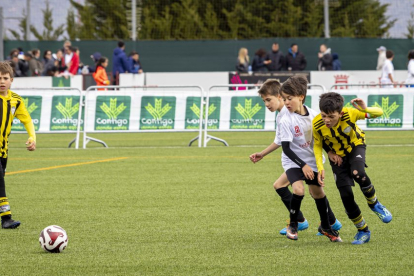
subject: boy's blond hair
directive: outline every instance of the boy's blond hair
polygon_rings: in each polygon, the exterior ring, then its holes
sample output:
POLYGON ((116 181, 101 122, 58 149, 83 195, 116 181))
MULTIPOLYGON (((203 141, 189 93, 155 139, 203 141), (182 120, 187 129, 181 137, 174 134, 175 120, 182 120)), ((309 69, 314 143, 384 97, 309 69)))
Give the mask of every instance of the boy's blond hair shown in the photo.
POLYGON ((279 96, 280 94, 280 90, 281 86, 280 82, 276 79, 267 79, 263 84, 259 90, 258 92, 260 96, 268 96, 266 95, 279 96))
POLYGON ((13 79, 14 74, 13 69, 8 61, 1 61, 0 64, 0 73, 4 75, 5 74, 9 74, 11 79, 12 77, 13 79))

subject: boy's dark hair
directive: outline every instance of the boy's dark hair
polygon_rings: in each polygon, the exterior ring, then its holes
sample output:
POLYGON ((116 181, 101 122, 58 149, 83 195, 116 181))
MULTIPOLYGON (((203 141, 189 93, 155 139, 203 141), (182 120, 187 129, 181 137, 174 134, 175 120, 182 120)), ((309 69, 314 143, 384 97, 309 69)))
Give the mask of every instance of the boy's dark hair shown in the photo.
POLYGON ((414 50, 410 50, 408 54, 408 60, 414 59, 414 50))
POLYGON ((122 41, 118 41, 118 47, 121 48, 126 44, 122 41))
POLYGON ((267 54, 265 49, 261 48, 259 49, 255 52, 255 56, 256 55, 260 57, 263 57, 267 55, 265 54, 267 54))
POLYGON ((284 82, 280 90, 280 92, 282 92, 288 95, 295 96, 304 96, 303 102, 305 102, 306 97, 307 93, 307 86, 308 82, 306 78, 304 76, 300 75, 294 75, 284 82))
POLYGON ((392 50, 387 50, 386 53, 386 58, 388 59, 393 57, 394 55, 394 54, 392 50))
POLYGON ((342 112, 343 107, 344 103, 344 99, 339 93, 333 92, 328 92, 320 95, 319 107, 321 112, 323 112, 327 114, 331 114, 335 112, 339 112, 338 113, 342 112))
POLYGON ((14 74, 13 69, 11 66, 10 62, 6 61, 2 61, 1 63, 0 61, 0 73, 4 75, 5 74, 9 74, 11 79, 12 77, 13 79, 14 74))
POLYGON ((279 96, 280 94, 280 89, 281 85, 279 81, 276 79, 267 79, 262 85, 258 92, 260 96, 268 96, 266 95, 279 96))

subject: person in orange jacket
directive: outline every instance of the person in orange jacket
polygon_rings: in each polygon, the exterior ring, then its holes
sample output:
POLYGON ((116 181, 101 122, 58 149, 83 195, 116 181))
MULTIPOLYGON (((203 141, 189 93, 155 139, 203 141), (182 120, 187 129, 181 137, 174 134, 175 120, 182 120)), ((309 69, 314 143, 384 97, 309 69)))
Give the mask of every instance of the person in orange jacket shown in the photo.
MULTIPOLYGON (((110 84, 110 82, 107 76, 106 69, 106 68, 108 65, 108 59, 105 57, 101 57, 98 61, 96 68, 96 70, 93 74, 93 77, 96 82, 98 86, 105 86, 110 84)), ((104 89, 97 89, 100 90, 106 90, 104 89)))

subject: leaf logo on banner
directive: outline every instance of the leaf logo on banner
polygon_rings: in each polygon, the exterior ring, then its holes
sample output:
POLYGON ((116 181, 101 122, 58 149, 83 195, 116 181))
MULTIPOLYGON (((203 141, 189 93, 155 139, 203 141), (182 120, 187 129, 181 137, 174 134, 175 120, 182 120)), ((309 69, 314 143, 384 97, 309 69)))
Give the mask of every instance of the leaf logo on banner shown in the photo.
POLYGON ((23 98, 23 102, 24 104, 27 108, 28 113, 30 114, 35 110, 38 108, 38 107, 34 101, 30 106, 28 106, 29 100, 28 98, 23 98))
POLYGON ((252 99, 248 100, 249 99, 245 99, 245 104, 244 108, 239 102, 238 106, 235 107, 236 111, 246 120, 251 120, 256 113, 262 108, 258 103, 252 108, 252 99))
MULTIPOLYGON (((197 117, 198 119, 200 116, 200 108, 195 104, 193 104, 193 106, 189 108, 194 112, 194 113, 197 117)), ((209 107, 208 114, 209 116, 218 108, 213 104, 212 104, 209 107)), ((205 119, 205 113, 203 113, 203 119, 205 119)))
POLYGON ((396 102, 392 103, 390 107, 389 102, 389 97, 382 97, 382 103, 381 107, 376 101, 374 104, 375 107, 383 108, 382 109, 384 113, 381 117, 384 118, 390 118, 391 114, 397 110, 399 106, 396 102))
POLYGON ((79 111, 79 103, 75 104, 77 105, 72 106, 72 98, 66 98, 65 106, 61 105, 63 104, 59 102, 59 103, 56 107, 59 112, 67 119, 71 119, 74 114, 79 111))
POLYGON ((103 112, 111 119, 116 119, 127 107, 122 102, 118 107, 117 104, 117 98, 112 99, 111 97, 109 108, 108 105, 105 103, 103 103, 100 107, 103 112))
POLYGON ((167 104, 162 107, 162 99, 156 99, 155 97, 155 107, 153 107, 149 102, 148 104, 145 108, 151 115, 154 119, 162 119, 164 115, 168 113, 171 109, 172 108, 169 103, 167 104))

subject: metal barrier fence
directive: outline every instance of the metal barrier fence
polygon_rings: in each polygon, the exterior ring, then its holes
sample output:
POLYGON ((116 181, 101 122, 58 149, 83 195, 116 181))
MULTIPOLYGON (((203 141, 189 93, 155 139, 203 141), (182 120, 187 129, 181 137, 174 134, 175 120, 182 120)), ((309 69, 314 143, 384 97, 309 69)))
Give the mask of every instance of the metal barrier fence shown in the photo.
MULTIPOLYGON (((32 118, 35 122, 34 123, 36 131, 41 133, 45 132, 50 133, 76 132, 75 138, 69 143, 68 148, 75 142, 75 148, 79 149, 79 140, 82 122, 81 115, 83 96, 82 91, 77 88, 61 88, 58 87, 54 88, 12 88, 12 91, 16 91, 22 98, 26 98, 27 102, 29 102, 29 98, 37 98, 37 101, 33 101, 28 108, 29 113, 40 107, 39 118, 33 118, 33 114, 31 114, 32 118), (76 121, 71 118, 78 111, 78 117, 75 125, 77 124, 76 129, 74 125, 73 130, 66 129, 54 130, 52 125, 53 123, 53 108, 62 108, 62 114, 63 118, 57 120, 69 122, 69 125, 76 121), (53 106, 53 97, 62 97, 74 95, 73 91, 77 92, 74 94, 79 97, 79 107, 72 106, 72 101, 70 101, 71 111, 66 110, 67 104, 63 105, 59 102, 59 106, 53 106), (52 94, 54 95, 45 94, 45 92, 52 92, 54 91, 59 91, 59 94, 52 94), (26 91, 30 91, 30 93, 23 93, 26 91), (41 116, 43 120, 39 120, 41 116), (50 102, 50 109, 46 109, 49 107, 50 102), (63 93, 69 91, 69 93, 63 93)), ((17 125, 13 121, 12 132, 17 125)))
MULTIPOLYGON (((104 141, 88 136, 88 132, 139 132, 174 131, 194 131, 194 129, 180 129, 160 130, 156 128, 152 130, 148 129, 143 129, 142 124, 143 120, 136 122, 137 129, 117 129, 105 130, 104 126, 101 130, 96 130, 96 125, 97 121, 95 119, 95 129, 91 129, 89 125, 90 123, 89 113, 94 110, 96 115, 97 110, 90 106, 90 102, 95 102, 97 107, 98 97, 110 97, 110 108, 105 103, 100 107, 106 114, 109 118, 109 122, 114 122, 119 121, 117 118, 117 112, 120 113, 122 108, 127 108, 123 103, 118 108, 116 101, 117 97, 124 97, 122 95, 133 96, 129 103, 132 106, 140 106, 144 97, 156 97, 161 93, 183 98, 191 94, 178 93, 186 89, 196 93, 202 103, 204 96, 204 92, 201 86, 184 86, 105 86, 105 89, 101 86, 90 86, 85 92, 85 108, 83 138, 83 148, 86 148, 86 144, 90 141, 99 143, 106 147, 108 146, 104 141), (155 89, 157 92, 152 95, 147 92, 153 92, 155 89), (164 91, 159 92, 160 89, 164 91)), ((162 100, 155 99, 155 106, 157 110, 149 110, 155 121, 162 121, 162 115, 158 113, 168 112, 169 105, 161 111, 162 100)), ((189 146, 195 141, 199 139, 198 147, 202 147, 202 126, 203 104, 200 105, 199 110, 198 135, 190 141, 189 146)), ((142 110, 138 111, 131 108, 131 114, 134 113, 130 118, 134 120, 142 118, 142 110)), ((177 119, 174 116, 173 120, 177 119)))

